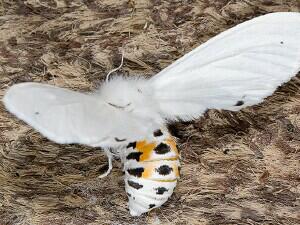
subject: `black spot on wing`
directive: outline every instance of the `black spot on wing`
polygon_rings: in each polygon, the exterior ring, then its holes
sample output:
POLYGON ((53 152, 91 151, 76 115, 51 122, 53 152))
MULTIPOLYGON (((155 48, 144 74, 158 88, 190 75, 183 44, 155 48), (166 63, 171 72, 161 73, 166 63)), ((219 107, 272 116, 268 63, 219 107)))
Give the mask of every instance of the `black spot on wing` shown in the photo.
POLYGON ((144 186, 136 182, 128 180, 127 182, 130 187, 137 189, 139 189, 143 187, 144 186))
POLYGON ((128 197, 129 197, 133 196, 131 194, 127 192, 128 193, 126 193, 128 197))
POLYGON ((154 206, 155 208, 155 204, 149 204, 149 209, 153 208, 154 206))
POLYGON ((233 106, 240 106, 244 104, 244 101, 241 100, 237 101, 237 103, 233 106))
POLYGON ((144 153, 140 152, 131 152, 131 153, 127 155, 126 159, 129 160, 133 159, 134 160, 139 161, 140 160, 140 156, 144 153))
POLYGON ((127 148, 131 148, 131 146, 134 150, 136 147, 136 142, 132 142, 128 144, 127 147, 127 148))
POLYGON ((127 140, 125 139, 120 139, 116 137, 114 139, 118 142, 122 142, 127 140))
POLYGON ((39 115, 40 113, 39 112, 35 112, 35 115, 39 115))
POLYGON ((155 130, 153 134, 155 138, 156 137, 164 135, 163 134, 161 130, 159 129, 157 130, 155 130))
POLYGON ((128 169, 127 172, 131 175, 137 177, 141 177, 143 172, 144 172, 144 168, 142 167, 137 167, 139 168, 128 169))
POLYGON ((160 143, 159 146, 158 144, 154 150, 155 153, 158 154, 165 154, 171 151, 170 147, 166 144, 164 143, 160 143))
POLYGON ((163 195, 165 191, 166 192, 169 190, 167 188, 163 187, 159 187, 154 190, 156 190, 156 194, 161 195, 163 195))
POLYGON ((161 175, 169 175, 173 170, 170 166, 166 165, 163 165, 156 169, 156 171, 161 175))

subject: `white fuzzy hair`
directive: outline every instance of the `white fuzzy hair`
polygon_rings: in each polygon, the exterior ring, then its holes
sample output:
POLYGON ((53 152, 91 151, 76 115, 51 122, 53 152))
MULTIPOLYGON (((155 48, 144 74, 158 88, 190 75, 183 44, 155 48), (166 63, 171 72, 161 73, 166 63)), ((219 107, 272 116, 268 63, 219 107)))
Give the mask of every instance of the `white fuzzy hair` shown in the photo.
POLYGON ((163 119, 159 112, 158 104, 153 100, 153 91, 150 85, 148 80, 142 77, 130 77, 122 76, 118 75, 110 78, 109 80, 104 82, 95 93, 97 95, 104 101, 109 104, 121 110, 135 114, 148 120, 154 120, 156 123, 161 124, 163 123, 163 119))

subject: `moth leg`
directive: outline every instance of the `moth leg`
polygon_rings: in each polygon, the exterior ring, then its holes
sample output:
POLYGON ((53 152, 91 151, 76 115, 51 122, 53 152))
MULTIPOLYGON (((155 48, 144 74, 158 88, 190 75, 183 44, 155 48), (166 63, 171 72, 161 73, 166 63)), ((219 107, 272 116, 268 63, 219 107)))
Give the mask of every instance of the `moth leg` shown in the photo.
POLYGON ((103 178, 110 174, 111 171, 113 167, 112 164, 113 154, 109 151, 105 151, 107 155, 108 159, 108 170, 104 173, 98 176, 98 178, 103 178))

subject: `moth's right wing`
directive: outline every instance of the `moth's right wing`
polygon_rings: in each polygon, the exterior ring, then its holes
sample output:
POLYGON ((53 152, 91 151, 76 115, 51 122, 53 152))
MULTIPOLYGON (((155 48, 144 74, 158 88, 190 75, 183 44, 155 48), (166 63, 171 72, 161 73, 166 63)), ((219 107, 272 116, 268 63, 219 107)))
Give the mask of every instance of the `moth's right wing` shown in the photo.
POLYGON ((147 135, 153 129, 151 121, 145 121, 144 119, 113 107, 103 101, 99 95, 86 94, 44 84, 32 83, 23 83, 11 86, 6 93, 3 100, 6 108, 16 116, 30 125, 42 134, 51 140, 58 143, 77 143, 92 146, 113 146, 119 144, 124 141, 136 140, 147 135))
POLYGON ((168 119, 175 120, 177 119, 188 120, 196 118, 200 116, 208 109, 215 109, 238 110, 244 107, 260 103, 266 97, 272 94, 281 84, 290 80, 300 69, 300 13, 287 13, 273 13, 258 17, 238 25, 218 35, 179 59, 175 62, 150 79, 150 84, 153 90, 152 97, 158 104, 161 115, 168 119))

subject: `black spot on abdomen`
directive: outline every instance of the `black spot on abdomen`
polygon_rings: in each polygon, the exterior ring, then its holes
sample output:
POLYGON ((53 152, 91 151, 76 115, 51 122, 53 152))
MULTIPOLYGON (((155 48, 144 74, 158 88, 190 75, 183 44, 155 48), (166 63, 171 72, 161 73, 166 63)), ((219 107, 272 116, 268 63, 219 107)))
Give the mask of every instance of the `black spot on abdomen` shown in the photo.
POLYGON ((156 190, 156 194, 160 195, 165 194, 163 193, 168 191, 168 189, 164 187, 163 187, 159 187, 154 190, 156 190))
POLYGON ((170 166, 166 165, 163 165, 156 169, 156 171, 161 175, 169 175, 173 170, 170 166))
POLYGON ((137 167, 139 168, 128 169, 127 172, 131 175, 137 177, 141 177, 143 172, 144 172, 144 168, 142 167, 137 167))
POLYGON ((140 160, 140 156, 144 153, 140 152, 131 152, 131 153, 127 155, 126 159, 129 160, 133 159, 134 160, 139 161, 140 160))
POLYGON ((164 143, 160 143, 154 150, 155 153, 158 154, 165 154, 171 151, 170 147, 166 144, 164 143))
POLYGON ((143 185, 133 181, 128 180, 127 182, 130 187, 137 189, 139 189, 143 187, 143 185))
POLYGON ((131 148, 131 146, 134 150, 136 147, 136 142, 132 142, 128 144, 127 147, 127 148, 131 148))
POLYGON ((233 106, 242 106, 244 103, 244 101, 240 100, 241 101, 237 101, 237 103, 233 106))
POLYGON ((153 134, 155 138, 156 137, 164 135, 163 134, 161 130, 159 129, 157 130, 155 130, 153 134))
POLYGON ((155 204, 149 204, 149 209, 153 208, 154 206, 155 208, 155 204))

